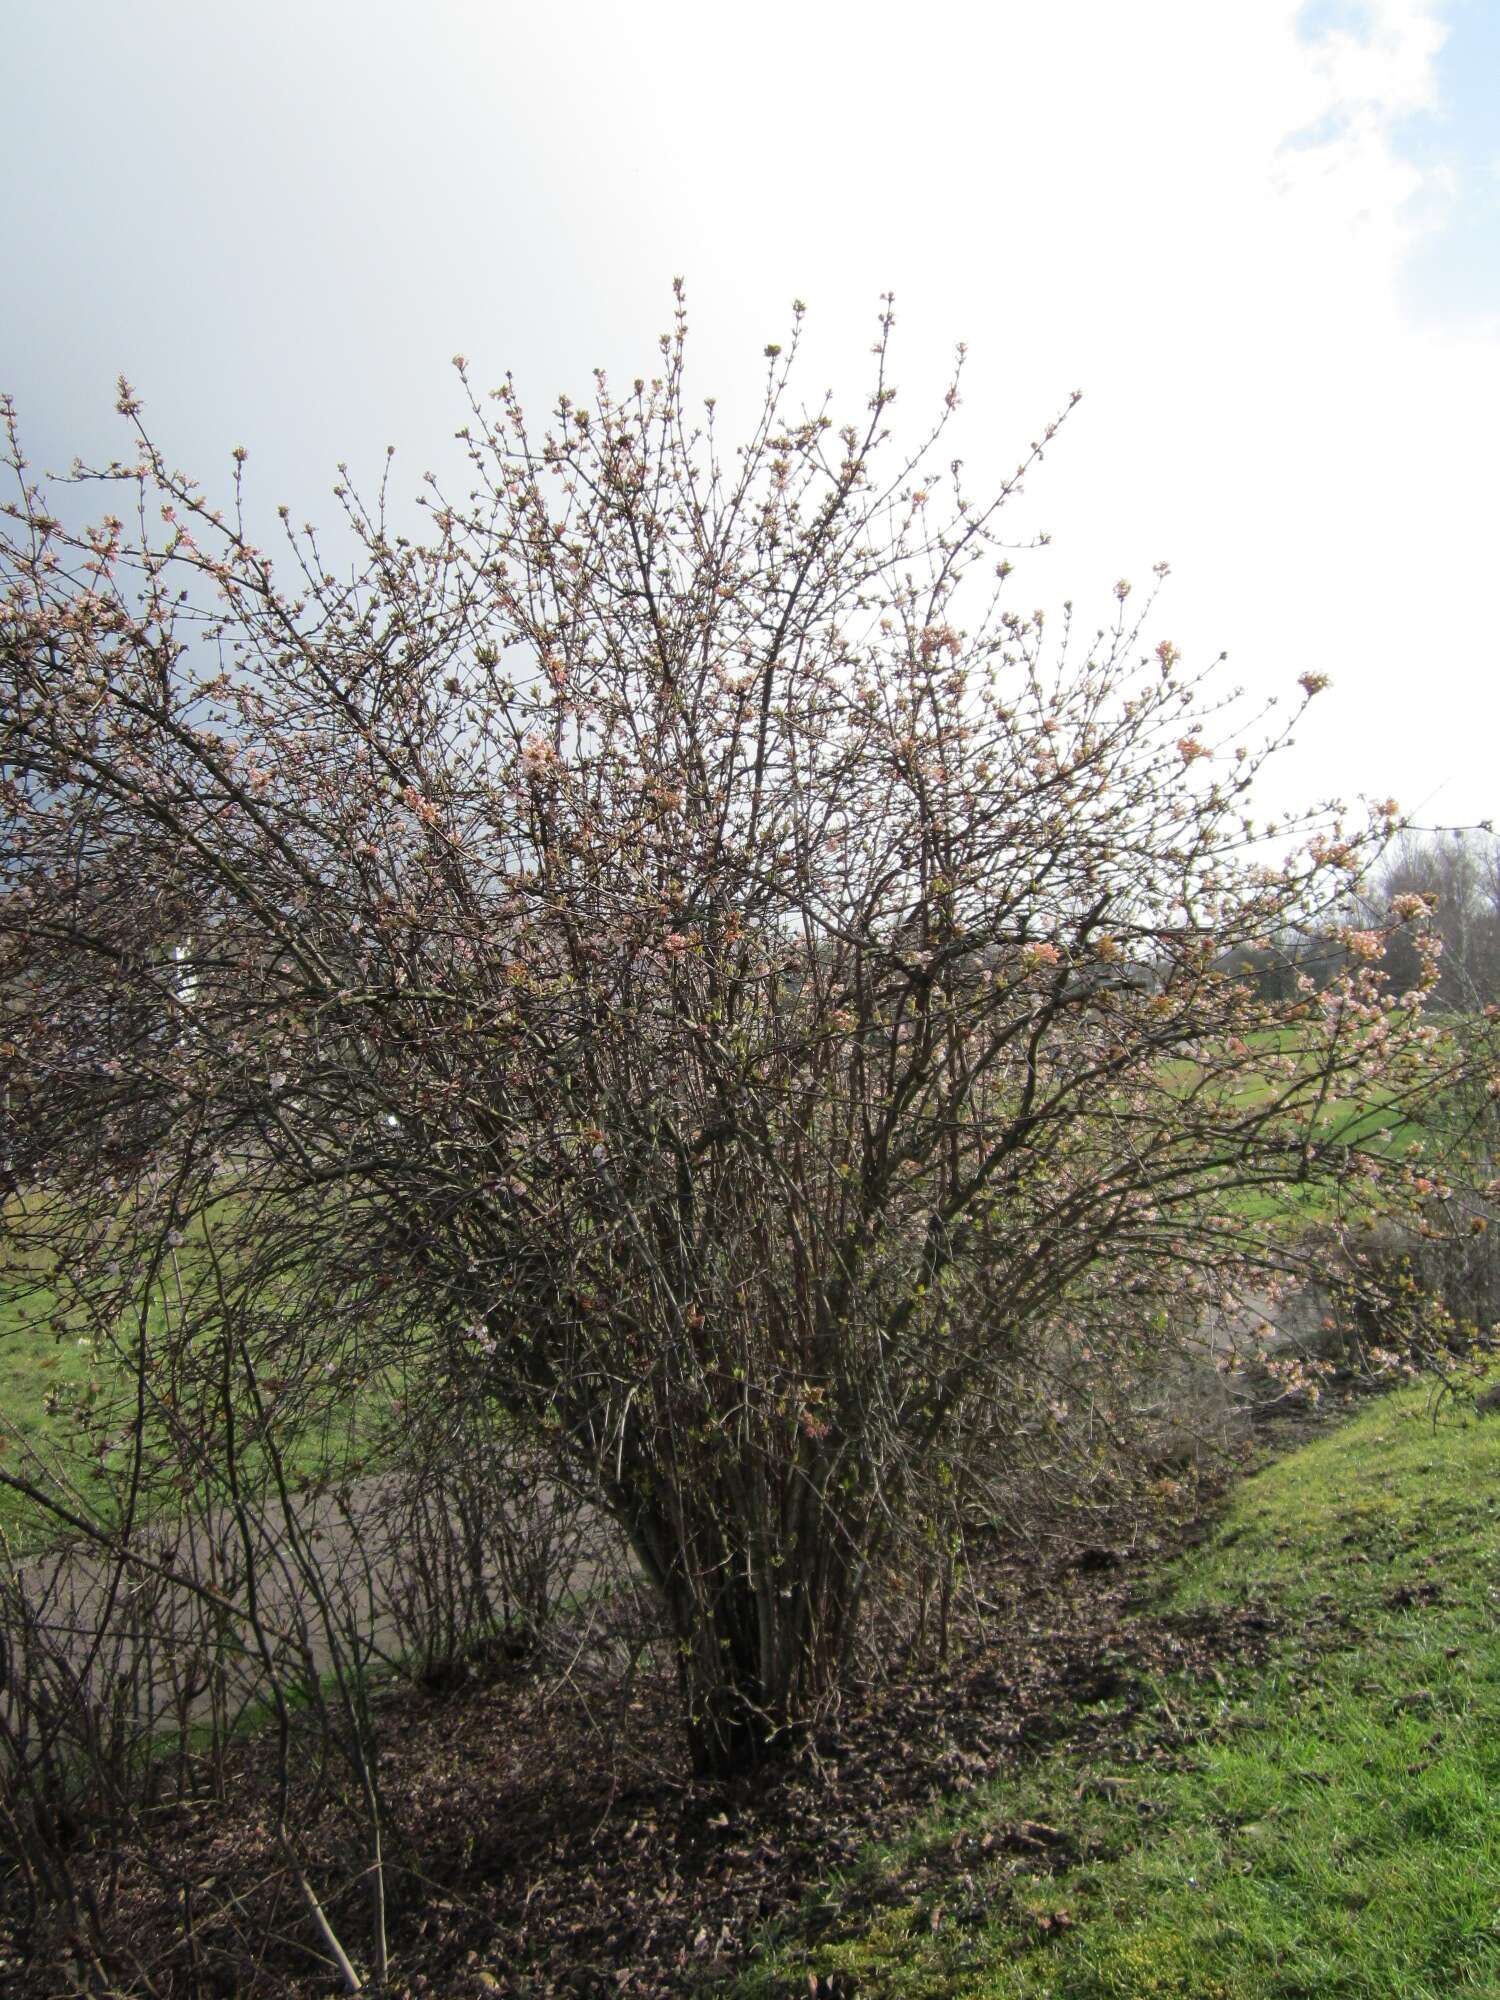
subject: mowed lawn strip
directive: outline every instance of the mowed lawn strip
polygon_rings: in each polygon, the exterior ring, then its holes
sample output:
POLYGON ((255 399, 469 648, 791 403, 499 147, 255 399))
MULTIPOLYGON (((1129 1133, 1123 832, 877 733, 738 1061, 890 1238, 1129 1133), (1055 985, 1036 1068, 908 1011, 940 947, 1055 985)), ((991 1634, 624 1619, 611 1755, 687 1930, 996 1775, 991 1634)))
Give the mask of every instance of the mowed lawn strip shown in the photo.
POLYGON ((747 1999, 810 1990, 936 2000, 1260 2000, 1397 2000, 1500 1993, 1500 1414, 1483 1419, 1418 1389, 1392 1396, 1243 1483, 1209 1543, 1173 1563, 1143 1620, 1265 1632, 1254 1662, 1230 1644, 1208 1674, 1144 1670, 1130 1695, 1081 1710, 1064 1746, 923 1822, 902 1845, 867 1854, 859 1868, 810 1897, 805 1935, 776 1940, 735 1990, 747 1999))

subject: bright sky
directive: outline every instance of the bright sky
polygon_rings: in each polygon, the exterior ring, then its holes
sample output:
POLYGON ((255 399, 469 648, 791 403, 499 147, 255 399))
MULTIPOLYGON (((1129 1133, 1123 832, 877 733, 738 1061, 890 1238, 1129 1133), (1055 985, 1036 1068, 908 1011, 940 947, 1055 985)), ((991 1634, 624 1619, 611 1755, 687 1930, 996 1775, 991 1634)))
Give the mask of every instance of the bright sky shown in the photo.
POLYGON ((247 445, 252 495, 328 523, 338 460, 371 479, 394 442, 398 491, 449 464, 462 411, 448 357, 462 349, 483 384, 512 369, 530 410, 588 388, 592 366, 648 373, 678 271, 688 280, 698 386, 745 410, 795 295, 810 304, 808 395, 831 383, 859 407, 879 293, 898 294, 897 415, 927 413, 956 340, 971 349, 961 437, 971 489, 1005 470, 1076 385, 1086 396, 1015 511, 1015 534, 1053 533, 1015 578, 1021 609, 1073 598, 1104 620, 1114 579, 1173 563, 1158 628, 1196 658, 1229 651, 1228 678, 1290 700, 1302 671, 1329 673, 1276 799, 1393 794, 1432 824, 1499 816, 1500 0, 928 0, 921 7, 884 0, 530 0, 258 0, 250 7, 163 0, 12 0, 6 9, 0 385, 16 394, 34 460, 53 467, 120 447, 113 378, 127 373, 168 456, 222 494, 234 444, 247 445))

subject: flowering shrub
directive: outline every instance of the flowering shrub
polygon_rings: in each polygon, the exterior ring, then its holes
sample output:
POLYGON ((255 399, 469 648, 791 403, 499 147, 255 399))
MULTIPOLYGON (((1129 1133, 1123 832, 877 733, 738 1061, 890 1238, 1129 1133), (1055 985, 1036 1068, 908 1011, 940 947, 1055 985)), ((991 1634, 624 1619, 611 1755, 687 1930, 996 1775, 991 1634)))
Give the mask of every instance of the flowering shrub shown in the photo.
POLYGON ((1429 1089, 1438 1057, 1419 1037, 1420 991, 1387 993, 1371 928, 1333 986, 1267 1000, 1224 966, 1294 923, 1332 923, 1389 822, 1283 821, 1269 859, 1249 788, 1283 737, 1247 751, 1211 686, 1145 633, 1156 596, 1117 585, 1112 624, 1094 635, 1013 606, 1000 516, 1056 426, 992 500, 975 499, 944 440, 958 391, 915 453, 890 438, 889 309, 864 406, 846 422, 791 396, 798 337, 769 354, 765 409, 737 453, 687 395, 682 308, 651 376, 528 424, 512 385, 469 398, 467 490, 428 493, 429 533, 411 540, 346 490, 360 574, 338 578, 311 533, 292 530, 279 565, 246 535, 238 502, 221 511, 163 461, 126 390, 130 453, 97 476, 127 496, 91 530, 66 529, 14 448, 1 625, 5 960, 14 1093, 69 1135, 34 1223, 101 1323, 171 1278, 170 1310, 129 1320, 141 1401, 179 1411, 233 1327, 232 1365, 296 1387, 333 1362, 342 1381, 397 1351, 426 1353, 433 1396, 482 1385, 620 1520, 672 1621, 695 1760, 722 1770, 757 1758, 838 1691, 872 1577, 885 1574, 938 1451, 1003 1426, 1014 1358, 1085 1350, 1103 1382, 1124 1341, 1148 1335, 1163 1292, 1211 1294, 1237 1257, 1259 1254, 1250 1216, 1270 1188, 1381 1172, 1325 1115, 1331 1102, 1429 1089), (184 1228, 206 1249, 195 1262, 165 1247, 184 1228))

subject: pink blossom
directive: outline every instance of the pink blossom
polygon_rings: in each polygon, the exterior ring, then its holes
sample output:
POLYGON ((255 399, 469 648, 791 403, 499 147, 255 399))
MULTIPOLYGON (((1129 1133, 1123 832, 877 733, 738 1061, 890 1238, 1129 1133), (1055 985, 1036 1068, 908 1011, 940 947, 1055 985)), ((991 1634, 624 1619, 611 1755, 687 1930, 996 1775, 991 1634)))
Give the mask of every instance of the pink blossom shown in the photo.
POLYGON ((1353 930, 1345 932, 1343 941, 1346 949, 1352 957, 1366 961, 1379 960, 1385 953, 1385 943, 1381 934, 1374 930, 1353 930))
POLYGON ((559 762, 558 755, 553 745, 540 735, 533 733, 525 738, 522 748, 522 764, 528 776, 538 778, 559 762))
POLYGON ((959 636, 950 625, 930 625, 924 628, 919 638, 919 653, 924 661, 929 660, 940 650, 944 649, 956 657, 961 647, 959 636))

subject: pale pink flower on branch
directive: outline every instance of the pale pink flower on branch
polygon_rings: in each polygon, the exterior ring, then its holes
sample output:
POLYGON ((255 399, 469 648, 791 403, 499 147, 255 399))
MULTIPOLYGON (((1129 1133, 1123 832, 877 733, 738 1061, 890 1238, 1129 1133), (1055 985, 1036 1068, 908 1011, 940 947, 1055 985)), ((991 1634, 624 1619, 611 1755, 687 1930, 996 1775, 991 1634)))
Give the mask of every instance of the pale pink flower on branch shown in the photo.
POLYGON ((403 792, 403 801, 411 812, 426 826, 430 827, 436 824, 440 816, 437 808, 433 803, 425 798, 413 787, 407 786, 403 792))
POLYGON ((961 643, 958 635, 951 626, 945 624, 925 626, 919 638, 919 650, 921 658, 926 661, 934 657, 938 651, 945 649, 956 658, 961 648, 961 643))
POLYGON ((531 734, 526 737, 522 747, 522 765, 528 777, 542 777, 560 762, 556 748, 543 737, 537 734, 531 734))
POLYGON ((1344 933, 1343 942, 1350 956, 1365 961, 1375 961, 1384 956, 1385 942, 1381 934, 1374 930, 1349 930, 1344 933))

